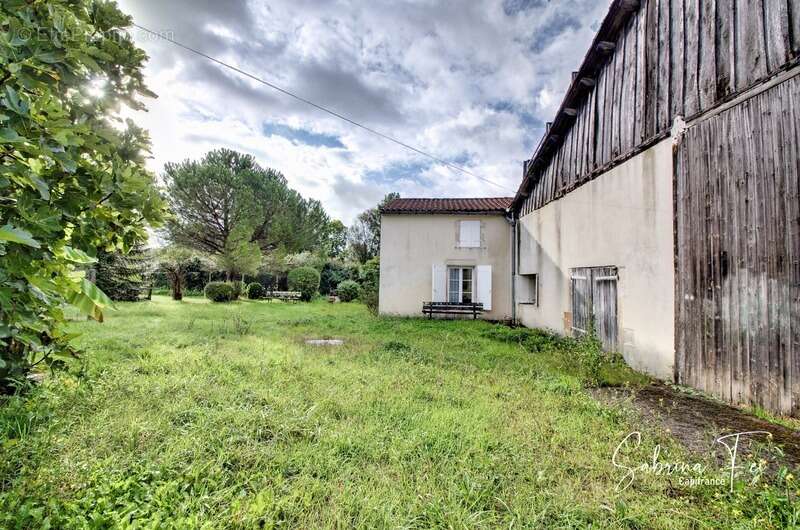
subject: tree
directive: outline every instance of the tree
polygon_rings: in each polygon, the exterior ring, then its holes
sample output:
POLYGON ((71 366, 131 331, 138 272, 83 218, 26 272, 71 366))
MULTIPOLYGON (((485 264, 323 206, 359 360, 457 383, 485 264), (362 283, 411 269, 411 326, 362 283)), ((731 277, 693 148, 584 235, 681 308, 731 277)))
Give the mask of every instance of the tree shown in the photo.
POLYGON ((175 245, 170 245, 159 250, 157 257, 158 267, 167 277, 170 283, 171 294, 173 299, 179 301, 183 299, 183 290, 186 283, 187 276, 194 270, 198 269, 198 263, 207 264, 207 260, 193 251, 189 249, 175 245))
POLYGON ((96 265, 96 277, 95 284, 114 301, 140 301, 150 288, 153 269, 153 261, 150 253, 143 242, 137 244, 126 254, 119 252, 110 252, 102 251, 98 252, 98 261, 96 265))
POLYGON ((381 218, 380 209, 391 201, 400 197, 399 193, 389 193, 384 198, 377 206, 361 213, 348 231, 348 242, 351 254, 355 260, 363 264, 380 253, 380 244, 381 218))
POLYGON ((318 292, 320 281, 320 273, 313 267, 304 266, 292 270, 289 274, 288 278, 289 288, 293 290, 300 291, 302 300, 307 301, 311 301, 318 292))
POLYGON ((236 276, 242 277, 245 275, 255 275, 258 271, 262 263, 262 255, 258 244, 250 241, 250 235, 252 231, 245 225, 234 230, 227 240, 222 253, 218 255, 216 260, 218 267, 226 272, 226 280, 231 281, 236 276))
POLYGON ((201 161, 185 161, 179 164, 167 164, 164 177, 167 192, 174 217, 168 224, 168 235, 172 241, 217 256, 222 256, 228 273, 233 274, 243 265, 236 265, 234 258, 242 252, 247 258, 255 256, 252 247, 246 247, 245 243, 254 243, 264 254, 280 249, 285 254, 318 248, 328 237, 330 220, 319 201, 305 199, 297 192, 289 188, 283 175, 272 169, 261 168, 252 156, 225 149, 209 152, 201 161))
POLYGON ((118 117, 121 108, 144 109, 139 97, 153 95, 145 87, 142 70, 147 55, 135 46, 124 30, 132 22, 111 2, 95 0, 52 0, 48 1, 4 0, 0 5, 0 39, 0 251, 0 388, 21 377, 34 365, 53 362, 54 355, 73 352, 64 329, 63 303, 70 303, 91 317, 102 321, 103 309, 112 302, 80 272, 95 261, 96 249, 126 252, 145 237, 147 224, 157 225, 163 218, 163 201, 143 163, 150 142, 145 132, 118 117))
POLYGON ((326 240, 323 247, 324 252, 330 257, 334 258, 338 258, 343 256, 347 247, 347 227, 339 220, 332 220, 328 226, 328 231, 326 240))

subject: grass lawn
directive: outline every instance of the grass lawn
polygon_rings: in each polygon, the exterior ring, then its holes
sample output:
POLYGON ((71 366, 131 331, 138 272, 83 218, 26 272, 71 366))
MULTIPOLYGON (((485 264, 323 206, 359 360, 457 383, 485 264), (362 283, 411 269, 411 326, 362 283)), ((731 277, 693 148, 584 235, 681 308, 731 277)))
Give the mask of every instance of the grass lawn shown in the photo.
POLYGON ((600 365, 576 348, 540 348, 536 334, 520 344, 511 331, 483 322, 374 318, 360 304, 290 304, 242 301, 218 306, 194 298, 178 303, 161 296, 150 302, 123 305, 102 324, 75 321, 76 343, 86 352, 80 370, 57 373, 28 395, 9 399, 0 409, 0 528, 136 527, 141 528, 374 527, 637 528, 780 528, 779 499, 765 498, 758 486, 729 494, 726 487, 681 487, 673 476, 639 475, 625 491, 615 489, 625 470, 612 466, 612 454, 627 433, 642 431, 642 446, 625 456, 631 466, 650 460, 656 443, 670 461, 691 459, 665 434, 644 426, 631 409, 601 405, 584 388, 590 381, 642 381, 623 367, 600 365), (305 338, 344 338, 342 347, 307 346, 305 338))

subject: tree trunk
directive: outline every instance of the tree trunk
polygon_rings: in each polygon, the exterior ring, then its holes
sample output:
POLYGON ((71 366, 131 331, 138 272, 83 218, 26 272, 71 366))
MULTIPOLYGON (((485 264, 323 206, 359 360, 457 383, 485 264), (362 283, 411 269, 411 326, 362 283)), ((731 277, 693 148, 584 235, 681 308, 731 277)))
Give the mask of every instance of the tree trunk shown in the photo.
POLYGON ((173 300, 181 301, 183 297, 182 292, 182 277, 176 274, 171 276, 172 284, 172 296, 173 300))

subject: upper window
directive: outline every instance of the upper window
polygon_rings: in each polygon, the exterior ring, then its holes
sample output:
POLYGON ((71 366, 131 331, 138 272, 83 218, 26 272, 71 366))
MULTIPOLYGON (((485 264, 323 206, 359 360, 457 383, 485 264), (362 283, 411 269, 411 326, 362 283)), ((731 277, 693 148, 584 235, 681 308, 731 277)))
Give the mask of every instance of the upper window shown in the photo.
POLYGON ((460 221, 459 226, 459 238, 458 247, 477 248, 481 246, 481 221, 477 220, 471 220, 467 221, 460 221))

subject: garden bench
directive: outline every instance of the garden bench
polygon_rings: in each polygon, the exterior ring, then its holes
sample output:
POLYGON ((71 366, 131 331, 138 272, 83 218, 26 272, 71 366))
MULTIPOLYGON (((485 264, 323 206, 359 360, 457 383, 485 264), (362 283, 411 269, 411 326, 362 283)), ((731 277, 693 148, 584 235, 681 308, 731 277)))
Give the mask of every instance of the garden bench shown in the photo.
POLYGON ((266 293, 265 298, 270 301, 274 299, 277 300, 298 302, 301 298, 301 292, 295 291, 270 291, 266 293))
POLYGON ((483 303, 460 303, 438 302, 423 302, 423 314, 431 318, 436 314, 465 315, 472 315, 473 319, 477 319, 478 314, 484 312, 483 303))

